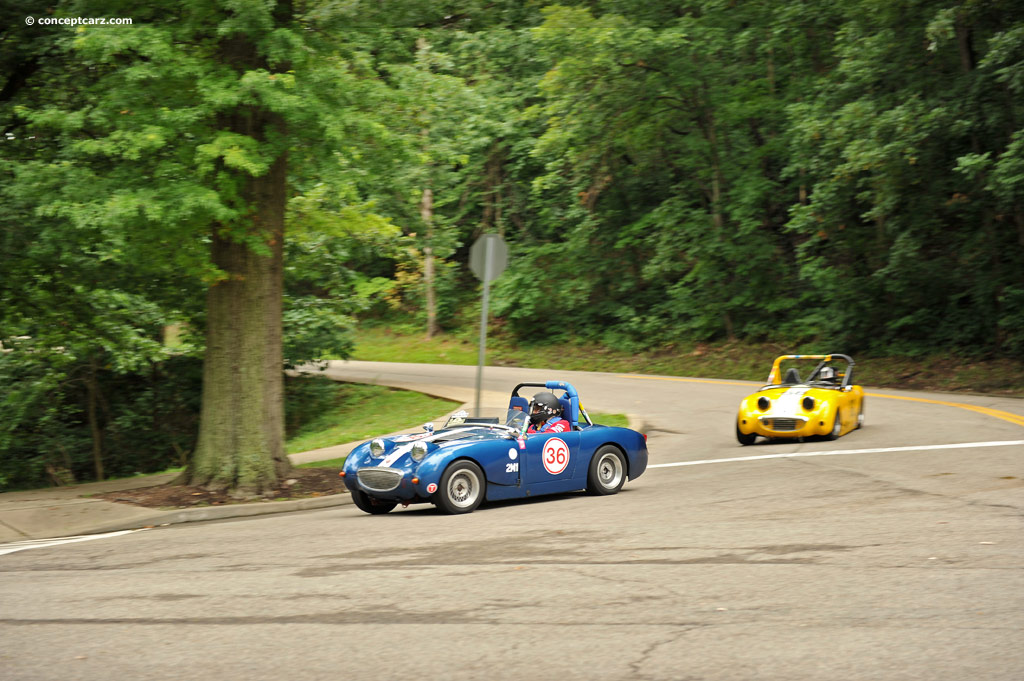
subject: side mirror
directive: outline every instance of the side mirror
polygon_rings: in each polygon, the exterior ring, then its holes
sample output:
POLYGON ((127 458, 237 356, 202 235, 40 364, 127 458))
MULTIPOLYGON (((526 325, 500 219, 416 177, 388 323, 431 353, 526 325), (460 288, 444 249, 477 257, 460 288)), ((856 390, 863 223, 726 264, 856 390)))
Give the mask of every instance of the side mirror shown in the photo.
POLYGON ((427 433, 432 434, 434 431, 434 426, 432 422, 428 422, 423 425, 423 428, 427 433))

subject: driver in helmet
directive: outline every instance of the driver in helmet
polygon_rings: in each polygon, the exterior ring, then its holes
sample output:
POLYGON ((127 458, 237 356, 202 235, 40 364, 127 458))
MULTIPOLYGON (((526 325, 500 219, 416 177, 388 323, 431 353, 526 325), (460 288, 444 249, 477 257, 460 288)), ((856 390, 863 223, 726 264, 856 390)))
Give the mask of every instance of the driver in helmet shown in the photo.
POLYGON ((561 402, 550 392, 541 392, 534 395, 530 408, 530 424, 526 433, 559 433, 571 430, 571 424, 566 419, 562 418, 563 410, 561 402))
POLYGON ((834 384, 836 380, 836 372, 834 368, 830 366, 825 366, 819 371, 818 380, 825 383, 834 384))

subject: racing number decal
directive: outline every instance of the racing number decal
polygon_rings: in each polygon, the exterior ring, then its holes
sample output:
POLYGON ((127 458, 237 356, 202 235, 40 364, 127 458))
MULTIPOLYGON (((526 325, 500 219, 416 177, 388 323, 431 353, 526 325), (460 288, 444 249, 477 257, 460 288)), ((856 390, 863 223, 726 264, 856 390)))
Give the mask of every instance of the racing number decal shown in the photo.
POLYGON ((553 475, 557 475, 563 472, 566 468, 569 462, 570 454, 569 449, 564 441, 556 437, 551 437, 545 444, 542 453, 543 464, 546 471, 553 475))

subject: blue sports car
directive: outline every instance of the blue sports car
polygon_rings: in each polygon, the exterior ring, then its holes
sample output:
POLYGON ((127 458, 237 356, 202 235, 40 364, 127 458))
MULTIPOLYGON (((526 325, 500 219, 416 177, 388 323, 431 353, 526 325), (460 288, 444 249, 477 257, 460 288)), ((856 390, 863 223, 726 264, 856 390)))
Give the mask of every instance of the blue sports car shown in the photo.
POLYGON ((388 513, 399 504, 430 503, 450 514, 469 513, 484 502, 584 490, 596 495, 616 494, 625 482, 641 476, 649 462, 645 435, 631 429, 594 424, 581 406, 576 388, 564 381, 548 381, 544 383, 521 383, 513 389, 505 416, 470 418, 464 411, 451 416, 439 430, 426 423, 423 433, 374 439, 357 446, 347 458, 342 475, 357 507, 370 514, 388 513), (564 432, 529 432, 533 401, 519 395, 520 388, 535 387, 563 393, 558 397, 563 417, 572 426, 564 432))

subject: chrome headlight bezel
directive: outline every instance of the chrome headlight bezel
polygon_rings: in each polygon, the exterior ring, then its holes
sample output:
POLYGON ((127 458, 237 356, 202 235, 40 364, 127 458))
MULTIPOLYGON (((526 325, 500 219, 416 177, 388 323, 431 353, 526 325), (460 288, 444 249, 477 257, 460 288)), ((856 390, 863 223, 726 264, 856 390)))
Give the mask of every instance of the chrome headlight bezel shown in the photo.
POLYGON ((424 441, 417 441, 412 446, 410 452, 410 457, 415 461, 419 462, 428 454, 428 444, 424 441))
POLYGON ((379 438, 376 438, 371 441, 369 446, 370 456, 373 458, 382 458, 384 455, 385 444, 383 440, 379 438))

